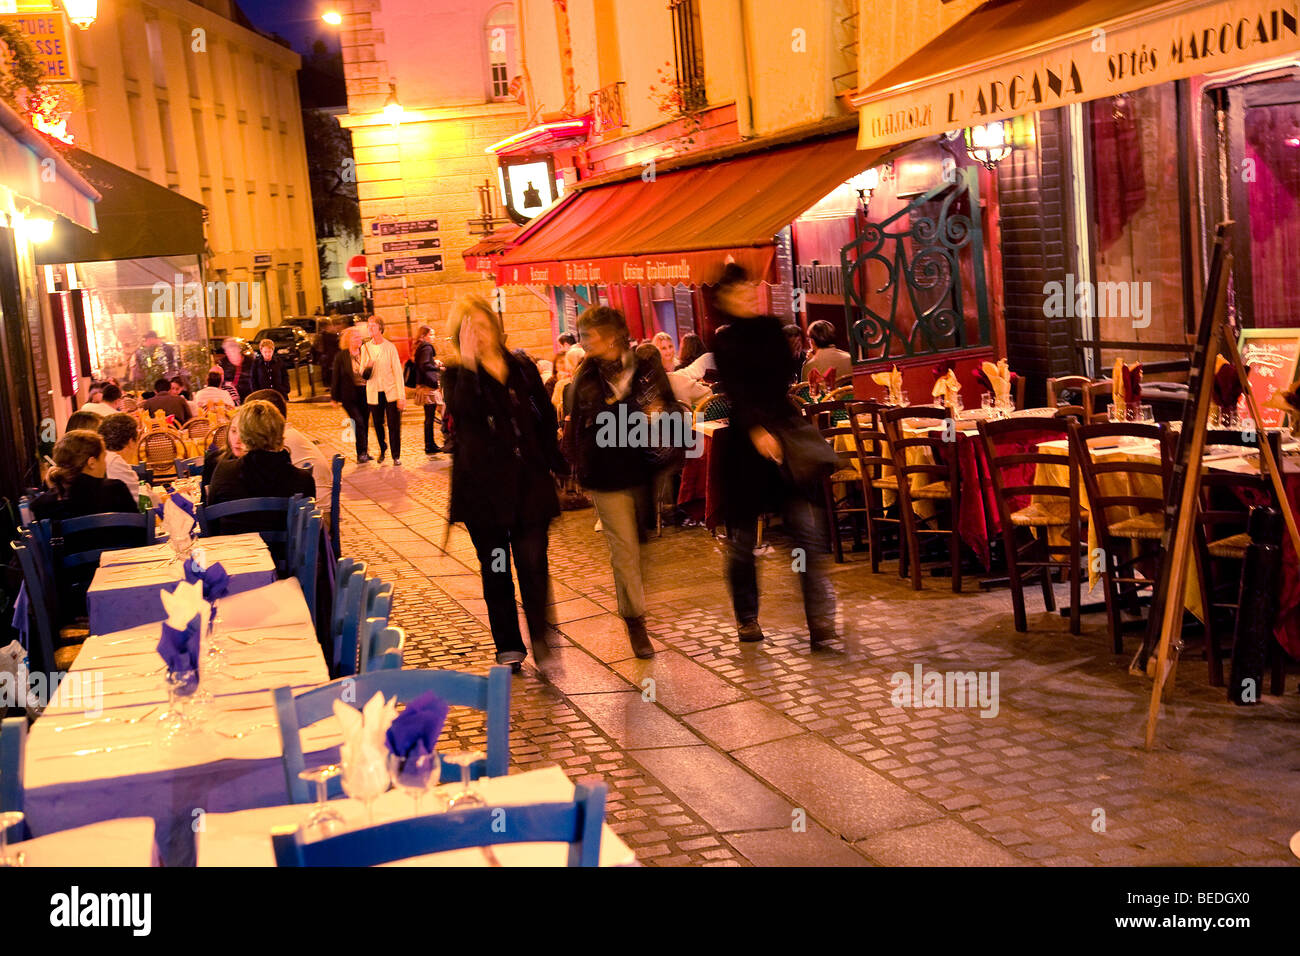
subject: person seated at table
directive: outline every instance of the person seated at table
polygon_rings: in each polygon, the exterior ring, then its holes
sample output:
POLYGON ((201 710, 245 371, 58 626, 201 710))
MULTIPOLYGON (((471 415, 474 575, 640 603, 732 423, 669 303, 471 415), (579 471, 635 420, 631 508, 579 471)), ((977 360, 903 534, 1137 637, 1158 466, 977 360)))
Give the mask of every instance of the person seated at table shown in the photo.
POLYGON ((304 468, 310 465, 316 489, 315 494, 318 507, 325 513, 330 502, 332 479, 329 461, 309 437, 292 425, 287 423, 288 404, 282 395, 274 389, 263 389, 249 394, 249 401, 261 400, 271 402, 285 419, 283 443, 295 467, 304 468))
POLYGON ((83 409, 73 413, 69 418, 65 427, 65 433, 77 430, 97 431, 103 416, 83 409))
MULTIPOLYGON (((230 426, 232 452, 238 448, 243 451, 220 460, 214 469, 207 493, 207 503, 213 505, 249 498, 270 497, 315 496, 316 488, 312 477, 294 465, 284 445, 285 420, 276 407, 268 401, 247 401, 240 408, 230 426)), ((280 530, 284 527, 285 515, 282 511, 235 515, 218 521, 214 534, 233 534, 254 531, 280 530)))
POLYGON ((673 371, 681 373, 691 380, 697 382, 702 382, 716 376, 716 363, 712 352, 706 351, 703 341, 699 335, 689 333, 683 337, 676 367, 673 371))
POLYGON ((107 417, 100 423, 98 431, 104 441, 107 451, 107 477, 121 481, 126 485, 133 498, 138 499, 140 488, 139 476, 127 459, 138 458, 139 427, 134 417, 124 413, 116 413, 107 417))
POLYGON ((210 405, 224 405, 233 409, 237 404, 235 399, 228 390, 222 387, 223 374, 220 368, 214 368, 207 374, 206 386, 195 393, 193 402, 201 410, 210 405))
POLYGON ((155 394, 143 403, 143 408, 149 412, 161 411, 166 415, 173 417, 177 425, 182 425, 192 417, 189 405, 180 395, 171 393, 172 383, 163 377, 154 382, 155 394))
POLYGON ((816 371, 823 377, 828 369, 834 369, 836 383, 852 384, 852 360, 849 353, 838 348, 836 344, 836 332, 833 324, 825 320, 819 320, 809 325, 808 334, 812 342, 812 350, 802 369, 802 381, 809 381, 812 372, 816 371))
POLYGON ((99 391, 99 398, 94 397, 96 393, 92 391, 89 401, 81 406, 80 411, 91 412, 106 417, 120 411, 123 395, 121 388, 115 384, 107 383, 99 391))

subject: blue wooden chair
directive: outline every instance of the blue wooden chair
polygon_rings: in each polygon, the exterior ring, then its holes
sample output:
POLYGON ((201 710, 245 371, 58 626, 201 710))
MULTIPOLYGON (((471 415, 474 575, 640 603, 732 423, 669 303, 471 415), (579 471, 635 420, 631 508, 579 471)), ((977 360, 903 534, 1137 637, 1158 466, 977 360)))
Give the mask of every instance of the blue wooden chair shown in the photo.
MULTIPOLYGON (((220 529, 219 521, 232 517, 259 514, 287 514, 292 499, 287 497, 252 497, 216 504, 207 504, 199 506, 196 514, 200 527, 202 536, 210 536, 218 532, 214 528, 220 529)), ((284 530, 269 529, 258 531, 268 545, 285 543, 287 539, 287 519, 284 530)))
MULTIPOLYGON (((24 798, 23 775, 27 722, 25 717, 5 718, 0 724, 0 812, 24 811, 24 798)), ((9 828, 6 839, 17 841, 26 838, 29 832, 25 821, 9 828)))
POLYGON ((352 831, 306 843, 297 828, 273 831, 271 837, 278 867, 333 866, 372 866, 436 852, 493 845, 534 842, 563 842, 569 844, 568 867, 598 867, 606 798, 606 784, 576 785, 572 802, 499 807, 480 807, 410 818, 352 831))
POLYGON ((365 566, 362 562, 347 578, 343 585, 336 587, 335 606, 337 624, 332 631, 334 642, 331 673, 336 677, 344 677, 356 674, 359 664, 359 652, 361 628, 364 621, 366 581, 364 574, 365 566))
POLYGON ((47 518, 36 523, 58 559, 58 568, 68 570, 79 568, 89 564, 97 564, 105 551, 154 544, 156 522, 152 513, 146 514, 136 513, 104 513, 62 520, 56 523, 47 518), (68 538, 94 532, 103 532, 120 530, 122 540, 112 546, 69 552, 63 545, 68 538), (130 531, 140 531, 139 540, 130 542, 126 541, 130 531))
POLYGON ((31 509, 32 498, 25 495, 19 498, 18 506, 21 523, 21 527, 25 528, 31 525, 35 519, 31 509))
POLYGON ((202 473, 204 462, 204 458, 201 456, 187 459, 174 459, 174 465, 175 473, 178 480, 202 473))
POLYGON ((312 509, 300 524, 299 539, 294 562, 288 566, 288 571, 298 579, 314 625, 316 617, 317 562, 322 522, 320 514, 312 509))
POLYGON ((363 674, 383 670, 400 670, 402 666, 405 642, 405 634, 401 628, 387 626, 387 618, 374 617, 366 620, 366 638, 362 643, 362 658, 359 672, 363 674))
POLYGON ((142 462, 132 466, 133 470, 135 471, 141 482, 148 484, 154 484, 154 472, 149 468, 147 463, 142 462))
POLYGON ((332 474, 330 504, 330 536, 335 558, 341 555, 340 522, 340 503, 341 477, 345 460, 343 456, 337 454, 333 456, 331 470, 332 474))
POLYGON ((288 573, 294 573, 298 562, 298 552, 302 546, 306 520, 315 509, 314 499, 308 499, 298 495, 290 499, 286 519, 285 560, 285 567, 288 573))
POLYGON ((28 605, 27 640, 30 672, 50 675, 68 669, 77 656, 79 645, 60 645, 55 613, 56 604, 52 574, 44 567, 38 544, 33 541, 30 535, 25 535, 23 539, 13 544, 13 549, 19 560, 24 580, 28 605))
MULTIPOLYGON (((498 665, 490 668, 487 677, 452 671, 412 669, 384 670, 337 680, 294 696, 291 687, 280 687, 273 691, 282 749, 282 759, 289 798, 291 803, 308 803, 314 800, 313 788, 297 775, 305 768, 300 735, 301 729, 332 716, 332 704, 346 692, 349 703, 361 707, 378 691, 405 704, 431 690, 450 705, 470 707, 487 713, 487 758, 471 766, 471 777, 504 775, 508 772, 511 672, 508 666, 498 665)), ((444 762, 441 779, 444 783, 459 780, 459 768, 444 762)), ((330 781, 330 797, 342 793, 338 777, 330 781)))

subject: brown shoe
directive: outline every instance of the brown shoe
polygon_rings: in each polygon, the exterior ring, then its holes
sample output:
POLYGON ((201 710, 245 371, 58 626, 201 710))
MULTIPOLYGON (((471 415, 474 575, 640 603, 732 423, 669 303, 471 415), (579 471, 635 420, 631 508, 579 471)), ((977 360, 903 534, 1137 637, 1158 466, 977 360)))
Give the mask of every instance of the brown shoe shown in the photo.
POLYGON ((630 617, 625 619, 630 643, 636 657, 642 659, 649 659, 655 657, 655 651, 646 631, 644 617, 630 617))

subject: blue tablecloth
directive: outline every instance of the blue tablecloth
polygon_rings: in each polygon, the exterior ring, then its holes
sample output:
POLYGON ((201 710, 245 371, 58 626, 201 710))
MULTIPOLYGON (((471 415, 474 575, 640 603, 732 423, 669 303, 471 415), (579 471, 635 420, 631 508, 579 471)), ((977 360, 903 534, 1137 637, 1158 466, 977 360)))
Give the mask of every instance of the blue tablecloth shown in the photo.
MULTIPOLYGON (((87 592, 87 599, 90 630, 92 634, 104 634, 127 629, 143 624, 163 621, 166 617, 161 598, 161 590, 172 591, 180 581, 163 584, 153 582, 142 585, 87 592)), ((277 578, 273 567, 265 570, 231 573, 229 580, 229 594, 237 594, 273 583, 277 578)))

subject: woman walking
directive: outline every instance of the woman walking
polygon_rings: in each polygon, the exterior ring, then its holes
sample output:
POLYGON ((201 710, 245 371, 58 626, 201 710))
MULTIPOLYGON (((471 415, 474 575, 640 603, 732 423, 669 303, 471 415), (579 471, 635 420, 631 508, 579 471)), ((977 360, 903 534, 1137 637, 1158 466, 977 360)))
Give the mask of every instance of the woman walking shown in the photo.
POLYGON ((547 658, 549 576, 547 555, 549 523, 560 511, 552 474, 566 471, 558 450, 556 418, 535 365, 506 349, 503 323, 485 299, 468 295, 453 307, 449 335, 459 352, 459 359, 442 373, 442 390, 453 433, 450 522, 464 522, 476 550, 497 660, 518 671, 526 653, 519 627, 510 563, 512 555, 534 657, 540 666, 547 658))
POLYGON ((416 388, 417 400, 424 408, 424 449, 427 457, 432 460, 442 451, 436 442, 435 429, 440 398, 439 385, 439 369, 433 342, 434 336, 432 328, 424 324, 419 328, 413 360, 416 368, 416 388))
POLYGON ((629 440, 631 434, 610 436, 610 423, 629 423, 669 409, 674 399, 660 361, 638 358, 630 347, 630 336, 624 315, 611 307, 599 306, 587 309, 578 319, 581 342, 587 357, 574 376, 572 417, 565 435, 567 458, 576 463, 580 483, 591 492, 611 557, 620 614, 624 619, 633 651, 639 659, 655 656, 645 625, 645 603, 641 569, 640 540, 656 466, 649 449, 629 440))
POLYGON ((379 445, 378 463, 382 464, 391 442, 393 466, 401 467, 401 413, 406 405, 405 389, 401 359, 393 343, 384 338, 384 321, 373 315, 366 324, 370 338, 362 347, 362 374, 366 387, 366 400, 369 405, 379 445), (383 431, 387 422, 388 441, 383 431))
POLYGON ((368 451, 369 411, 366 399, 366 382, 362 375, 361 356, 361 335, 358 329, 349 328, 340 335, 340 348, 336 355, 330 386, 332 403, 337 407, 341 407, 349 417, 354 434, 356 459, 359 464, 371 461, 368 451))

